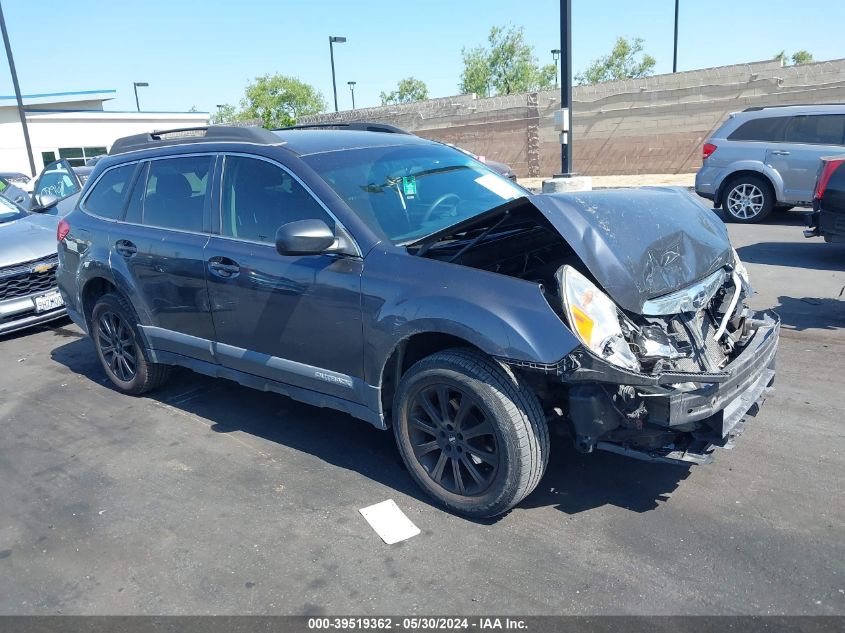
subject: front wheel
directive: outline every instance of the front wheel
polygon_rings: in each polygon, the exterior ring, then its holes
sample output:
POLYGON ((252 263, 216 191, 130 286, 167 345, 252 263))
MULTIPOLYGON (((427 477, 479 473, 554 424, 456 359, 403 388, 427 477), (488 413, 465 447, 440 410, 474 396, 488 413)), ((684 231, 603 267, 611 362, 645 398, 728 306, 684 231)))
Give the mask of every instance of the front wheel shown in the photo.
POLYGON ((99 359, 108 377, 118 390, 127 394, 138 395, 151 390, 163 383, 169 375, 170 366, 148 362, 141 344, 132 309, 120 295, 112 293, 103 296, 97 301, 92 312, 91 325, 91 332, 99 359))
POLYGON ((723 207, 729 220, 738 223, 753 223, 760 222, 771 213, 774 206, 774 193, 769 183, 760 177, 748 175, 739 177, 730 182, 726 190, 723 207))
POLYGON ((549 442, 547 425, 535 394, 506 368, 480 353, 463 349, 454 349, 436 353, 416 363, 404 375, 399 384, 393 406, 393 425, 399 451, 413 478, 431 496, 449 510, 473 517, 492 517, 508 511, 530 493, 540 481, 548 460, 549 442))

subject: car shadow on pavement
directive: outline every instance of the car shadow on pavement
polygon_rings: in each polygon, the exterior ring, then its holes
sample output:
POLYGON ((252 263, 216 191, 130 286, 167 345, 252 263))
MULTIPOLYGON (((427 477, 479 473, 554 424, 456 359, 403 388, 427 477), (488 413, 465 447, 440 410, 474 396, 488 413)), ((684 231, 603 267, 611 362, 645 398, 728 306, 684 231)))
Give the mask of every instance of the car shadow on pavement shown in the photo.
POLYGON ((799 298, 780 296, 778 305, 772 308, 780 317, 783 328, 799 331, 810 329, 837 330, 845 327, 845 297, 839 299, 829 298, 815 298, 809 297, 799 298))
MULTIPOLYGON (((405 468, 396 449, 392 432, 385 432, 345 414, 300 403, 277 394, 257 391, 223 379, 215 379, 177 368, 168 384, 145 397, 197 416, 211 423, 211 430, 220 433, 243 432, 294 450, 310 454, 331 465, 358 473, 389 488, 427 504, 432 502, 418 487, 405 468)), ((526 508, 553 506, 571 515, 608 504, 642 512, 656 508, 687 474, 688 468, 646 463, 606 453, 578 454, 564 438, 554 437, 548 470, 537 488, 519 507, 526 508)), ((81 338, 56 347, 51 353, 52 359, 75 373, 107 388, 111 388, 95 354, 93 345, 89 339, 81 338)), ((472 521, 489 525, 499 519, 472 521)))
POLYGON ((760 242, 738 247, 737 251, 742 261, 748 263, 831 271, 845 271, 845 244, 834 244, 815 239, 804 242, 760 242))
POLYGON ((660 503, 668 500, 669 496, 690 473, 692 466, 646 462, 602 451, 585 454, 577 452, 567 438, 554 436, 547 471, 537 488, 520 506, 525 507, 538 507, 553 506, 567 514, 575 514, 607 505, 615 506, 639 513, 655 510, 660 503))

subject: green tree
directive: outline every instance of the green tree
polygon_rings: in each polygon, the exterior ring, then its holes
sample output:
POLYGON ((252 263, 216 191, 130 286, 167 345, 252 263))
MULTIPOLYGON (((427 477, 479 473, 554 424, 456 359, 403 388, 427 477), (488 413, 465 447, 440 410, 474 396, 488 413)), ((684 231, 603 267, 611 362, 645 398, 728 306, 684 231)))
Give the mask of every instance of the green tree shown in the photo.
POLYGON ((231 123, 239 119, 236 107, 230 104, 226 104, 218 108, 216 112, 211 117, 211 123, 217 125, 231 123))
POLYGON ((793 53, 791 57, 793 64, 796 65, 810 63, 814 61, 813 56, 811 53, 805 50, 800 50, 793 53))
POLYGON ((462 73, 459 88, 462 93, 475 93, 481 96, 502 95, 524 92, 529 92, 550 87, 555 83, 555 64, 539 66, 532 47, 525 42, 524 29, 520 27, 501 27, 495 26, 490 29, 487 45, 462 50, 464 69, 462 73))
POLYGON ((326 103, 321 93, 312 86, 295 78, 278 74, 257 77, 254 81, 247 86, 244 97, 241 101, 241 110, 237 115, 237 119, 260 119, 265 128, 276 128, 294 125, 299 117, 319 113, 326 109, 326 103))
POLYGON ((641 37, 630 40, 623 37, 618 37, 614 46, 609 54, 591 62, 583 72, 575 76, 575 82, 579 84, 594 84, 609 81, 643 77, 652 75, 656 62, 655 58, 644 52, 644 41, 641 37))
POLYGON ((785 66, 789 65, 789 60, 791 57, 792 64, 795 65, 810 63, 814 61, 813 56, 811 53, 805 50, 800 50, 795 52, 789 57, 784 49, 777 54, 775 55, 773 59, 781 62, 781 65, 785 66))
POLYGON ((406 103, 421 101, 428 99, 428 88, 424 82, 413 77, 407 77, 398 82, 397 89, 391 92, 381 92, 380 97, 382 105, 386 105, 406 103))

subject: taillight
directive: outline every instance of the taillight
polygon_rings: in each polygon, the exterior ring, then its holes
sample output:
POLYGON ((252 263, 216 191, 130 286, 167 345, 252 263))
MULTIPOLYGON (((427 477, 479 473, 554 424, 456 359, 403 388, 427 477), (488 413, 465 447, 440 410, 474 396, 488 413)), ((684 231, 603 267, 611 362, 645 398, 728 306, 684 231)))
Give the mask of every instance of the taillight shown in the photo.
POLYGON ((825 191, 831 177, 836 170, 845 162, 845 158, 840 158, 823 161, 822 171, 817 180, 814 195, 814 199, 821 199, 825 191))
POLYGON ((70 226, 66 219, 61 219, 58 224, 56 236, 59 243, 64 240, 68 234, 70 230, 70 226))
POLYGON ((704 143, 702 150, 703 155, 703 159, 706 159, 717 150, 717 146, 713 144, 709 143, 704 143))

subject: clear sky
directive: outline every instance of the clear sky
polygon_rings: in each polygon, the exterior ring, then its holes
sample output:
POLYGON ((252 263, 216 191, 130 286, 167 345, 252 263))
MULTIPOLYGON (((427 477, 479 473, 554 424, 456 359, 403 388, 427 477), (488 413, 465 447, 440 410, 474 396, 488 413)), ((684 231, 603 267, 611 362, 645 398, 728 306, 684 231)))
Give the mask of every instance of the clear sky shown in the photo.
MULTIPOLYGON (((550 50, 559 46, 559 0, 289 0, 2 0, 23 93, 103 89, 117 89, 117 97, 105 106, 112 110, 134 110, 133 81, 147 81, 151 87, 139 89, 142 109, 165 111, 214 110, 217 103, 238 103, 245 85, 256 75, 276 72, 295 76, 316 86, 333 107, 328 35, 346 36, 349 41, 334 48, 340 109, 351 107, 348 80, 356 80, 356 106, 379 105, 378 92, 392 90, 399 79, 412 75, 427 83, 431 97, 457 94, 461 68, 461 48, 483 43, 491 26, 509 24, 525 27, 527 39, 541 63, 551 62, 550 50)), ((817 60, 845 58, 845 0, 680 0, 679 71, 772 58, 779 51, 809 50, 817 60)), ((573 0, 573 70, 578 73, 590 60, 607 53, 618 35, 644 38, 646 50, 657 59, 656 73, 671 72, 674 0, 573 0)), ((14 94, 6 64, 0 66, 0 95, 14 94)))

